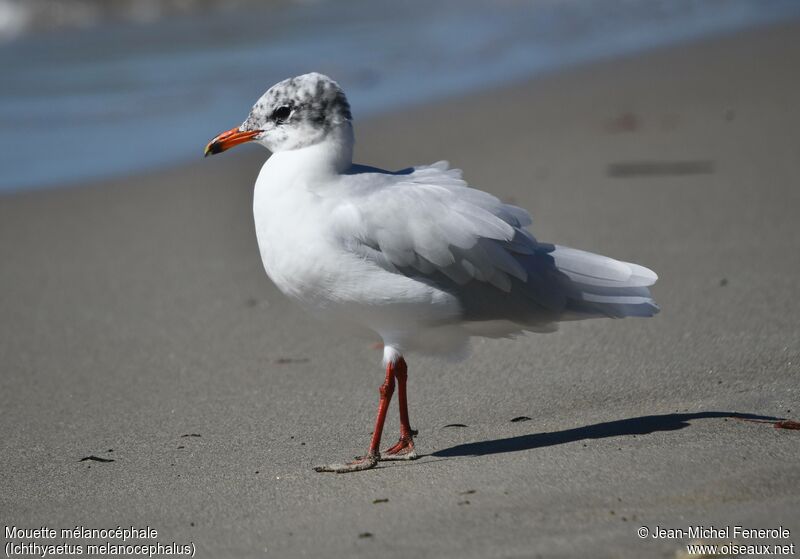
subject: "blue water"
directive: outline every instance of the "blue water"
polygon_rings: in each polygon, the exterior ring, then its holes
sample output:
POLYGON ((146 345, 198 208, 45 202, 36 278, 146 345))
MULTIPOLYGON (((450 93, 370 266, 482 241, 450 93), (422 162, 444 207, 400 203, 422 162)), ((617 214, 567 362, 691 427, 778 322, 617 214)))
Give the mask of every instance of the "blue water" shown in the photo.
POLYGON ((241 122, 255 99, 271 84, 286 77, 314 70, 329 74, 343 84, 357 119, 387 110, 510 82, 569 65, 739 29, 800 17, 800 0, 580 0, 498 1, 456 0, 434 3, 418 0, 388 3, 371 0, 351 0, 279 5, 268 10, 194 16, 143 25, 114 25, 30 36, 0 45, 0 192, 66 184, 128 173, 202 158, 203 145, 215 134, 241 122))

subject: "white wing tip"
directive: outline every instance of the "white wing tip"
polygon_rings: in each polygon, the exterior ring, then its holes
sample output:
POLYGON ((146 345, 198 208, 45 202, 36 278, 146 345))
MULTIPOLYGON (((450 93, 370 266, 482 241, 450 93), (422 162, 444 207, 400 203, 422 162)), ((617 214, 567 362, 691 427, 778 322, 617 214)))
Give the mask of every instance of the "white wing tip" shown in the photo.
POLYGON ((640 279, 641 281, 636 283, 642 286, 649 286, 655 284, 658 279, 658 275, 650 269, 640 265, 632 263, 627 263, 631 268, 632 276, 640 279))

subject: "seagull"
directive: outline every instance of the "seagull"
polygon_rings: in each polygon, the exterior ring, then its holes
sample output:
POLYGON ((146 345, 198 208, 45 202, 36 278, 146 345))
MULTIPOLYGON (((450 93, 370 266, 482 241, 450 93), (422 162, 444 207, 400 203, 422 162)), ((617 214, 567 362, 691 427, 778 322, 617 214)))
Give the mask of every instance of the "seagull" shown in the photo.
POLYGON ((660 311, 647 289, 657 281, 657 274, 642 266, 571 248, 538 241, 528 229, 532 219, 526 210, 503 202, 491 194, 468 186, 460 171, 443 162, 391 171, 353 163, 354 134, 350 106, 342 89, 334 80, 317 72, 282 80, 266 91, 241 125, 218 135, 205 146, 206 157, 246 142, 259 143, 271 152, 255 182, 253 207, 256 235, 265 271, 281 292, 318 317, 354 331, 370 331, 382 338, 385 379, 379 390, 379 408, 367 454, 348 462, 315 467, 317 471, 342 473, 371 469, 382 460, 414 460, 417 456, 407 405, 407 352, 450 354, 463 352, 470 337, 512 337, 528 332, 553 332, 560 321, 595 318, 650 317, 660 311), (385 419, 396 386, 399 395, 400 440, 383 451, 379 450, 385 419))

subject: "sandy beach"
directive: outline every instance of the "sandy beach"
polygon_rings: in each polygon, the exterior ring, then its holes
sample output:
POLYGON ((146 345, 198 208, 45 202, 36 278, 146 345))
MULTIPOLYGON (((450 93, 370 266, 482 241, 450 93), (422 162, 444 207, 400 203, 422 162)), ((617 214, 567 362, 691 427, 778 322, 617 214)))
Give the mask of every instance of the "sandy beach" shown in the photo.
MULTIPOLYGON (((566 70, 526 83, 407 110, 356 124, 358 162, 395 169, 447 158, 474 185, 531 211, 537 238, 644 264, 661 276, 653 292, 663 310, 655 319, 569 323, 556 333, 513 340, 475 340, 471 357, 459 363, 409 355, 409 403, 421 459, 348 475, 315 474, 312 466, 362 453, 367 444, 382 376, 379 351, 316 321, 284 298, 264 275, 251 222, 252 184, 267 153, 253 145, 203 161, 204 138, 197 138, 199 160, 179 168, 62 189, 0 197, 0 433, 0 524, 22 527, 154 527, 160 543, 194 543, 197 557, 676 557, 688 539, 639 538, 639 527, 735 526, 790 529, 791 538, 764 543, 800 545, 800 431, 772 428, 772 420, 800 417, 800 257, 800 24, 791 24, 731 35, 566 70)), ((385 437, 394 440, 398 419, 392 406, 385 437)))

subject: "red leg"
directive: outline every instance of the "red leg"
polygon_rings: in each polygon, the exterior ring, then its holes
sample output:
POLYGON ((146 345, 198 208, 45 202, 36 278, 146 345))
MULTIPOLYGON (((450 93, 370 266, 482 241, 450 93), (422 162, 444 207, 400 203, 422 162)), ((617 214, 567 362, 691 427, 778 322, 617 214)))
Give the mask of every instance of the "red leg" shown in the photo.
POLYGON ((386 377, 384 382, 379 389, 380 397, 379 407, 374 428, 369 450, 369 456, 379 457, 379 448, 383 429, 387 412, 395 387, 395 380, 391 363, 386 370, 386 377))
POLYGON ((408 412, 406 387, 407 377, 407 364, 401 356, 395 363, 388 365, 397 381, 398 387, 398 398, 400 421, 400 438, 397 443, 383 452, 381 458, 383 460, 409 460, 417 458, 414 446, 413 436, 417 433, 411 429, 408 412))
POLYGON ((373 468, 380 457, 379 447, 386 416, 395 386, 395 377, 392 364, 387 367, 385 380, 379 389, 380 397, 379 406, 368 454, 351 462, 343 464, 333 464, 324 466, 320 466, 313 468, 319 472, 329 472, 342 473, 358 471, 373 468))

